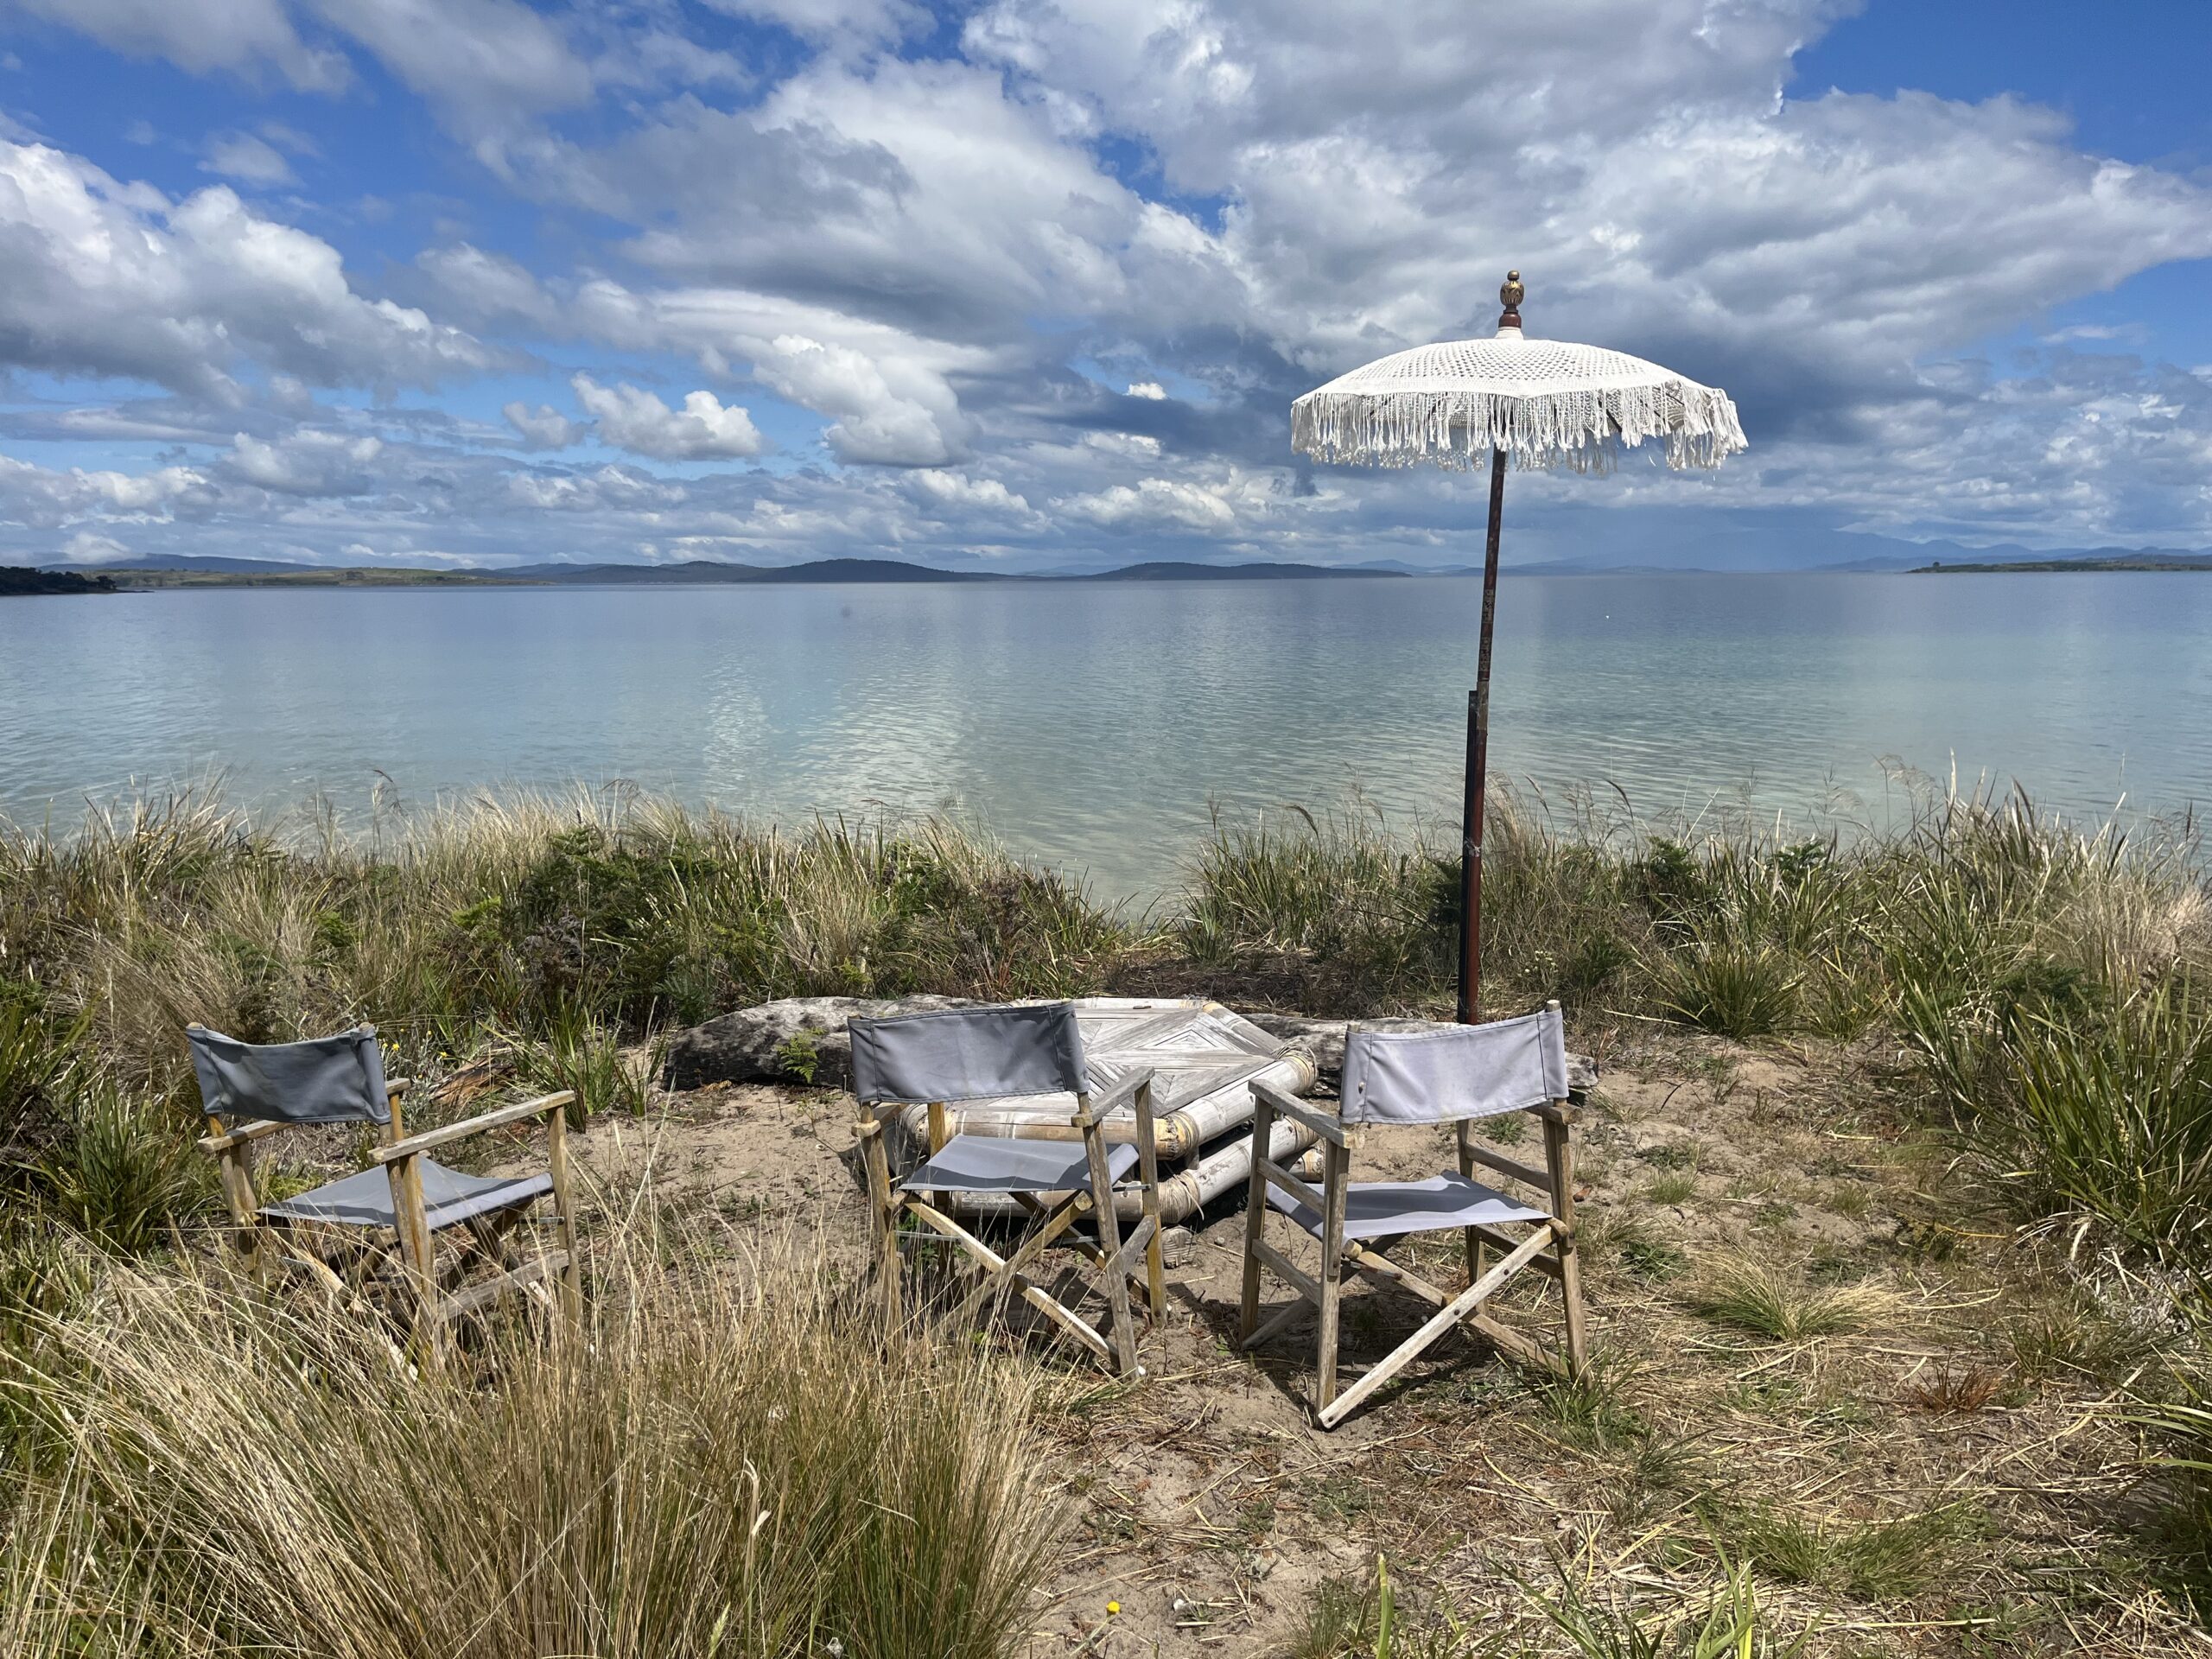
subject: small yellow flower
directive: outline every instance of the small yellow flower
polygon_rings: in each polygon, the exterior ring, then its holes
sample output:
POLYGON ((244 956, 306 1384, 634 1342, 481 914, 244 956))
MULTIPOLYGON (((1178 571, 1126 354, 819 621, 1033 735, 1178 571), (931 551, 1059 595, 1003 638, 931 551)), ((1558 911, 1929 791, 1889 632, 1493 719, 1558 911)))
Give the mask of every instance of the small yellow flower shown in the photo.
POLYGON ((1121 1604, 1116 1600, 1109 1600, 1106 1605, 1106 1611, 1110 1616, 1118 1615, 1121 1611, 1121 1604))

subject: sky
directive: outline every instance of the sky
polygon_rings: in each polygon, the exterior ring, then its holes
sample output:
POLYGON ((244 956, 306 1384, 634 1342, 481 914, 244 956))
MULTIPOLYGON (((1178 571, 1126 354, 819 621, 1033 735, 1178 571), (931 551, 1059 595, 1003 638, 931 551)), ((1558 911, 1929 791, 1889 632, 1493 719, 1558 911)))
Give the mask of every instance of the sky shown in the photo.
POLYGON ((2212 6, 2202 0, 991 0, 939 6, 912 0, 0 0, 0 562, 122 561, 161 552, 416 566, 885 556, 967 569, 1088 569, 1154 558, 1460 566, 1479 560, 1484 502, 1467 474, 1314 467, 1290 450, 1290 400, 1363 360, 1424 341, 1490 334, 1505 269, 1523 272, 1527 332, 1630 351, 1732 393, 1752 447, 1715 474, 1516 474, 1509 486, 1508 561, 1789 567, 1846 559, 1870 537, 2047 549, 2212 544, 2212 6))

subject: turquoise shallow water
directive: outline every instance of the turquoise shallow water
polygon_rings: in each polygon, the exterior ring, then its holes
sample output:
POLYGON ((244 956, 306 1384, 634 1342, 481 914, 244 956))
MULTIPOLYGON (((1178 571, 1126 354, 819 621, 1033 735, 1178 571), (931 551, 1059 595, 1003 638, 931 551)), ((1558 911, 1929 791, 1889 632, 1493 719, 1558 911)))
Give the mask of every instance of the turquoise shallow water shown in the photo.
MULTIPOLYGON (((1480 588, 1464 578, 1294 582, 385 591, 220 589, 0 601, 0 810, 19 820, 73 820, 85 800, 220 772, 235 804, 291 807, 318 790, 359 811, 382 773, 406 803, 487 785, 624 781, 789 822, 825 811, 965 807, 1020 850, 1083 869, 1109 895, 1164 887, 1217 802, 1227 807, 1340 804, 1355 787, 1389 813, 1452 822, 1480 588)), ((2177 810, 2212 796, 2212 575, 2131 575, 1510 577, 1501 588, 1493 767, 1562 803, 1579 784, 1647 814, 1708 810, 1714 801, 1881 822, 1905 810, 1884 763, 2025 785, 2043 804, 2082 813, 2177 810)))

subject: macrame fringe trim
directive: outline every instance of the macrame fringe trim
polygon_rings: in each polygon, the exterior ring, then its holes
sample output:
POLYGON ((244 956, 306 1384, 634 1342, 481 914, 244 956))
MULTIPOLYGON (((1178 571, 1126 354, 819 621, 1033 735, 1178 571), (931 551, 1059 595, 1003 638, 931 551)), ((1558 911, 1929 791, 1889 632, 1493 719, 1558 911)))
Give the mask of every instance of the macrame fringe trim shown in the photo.
POLYGON ((1494 448, 1506 451, 1516 467, 1604 474, 1613 470, 1622 452, 1653 438, 1665 441, 1667 464, 1676 468, 1712 467, 1748 447, 1734 405, 1724 392, 1691 382, 1674 381, 1649 386, 1522 396, 1471 391, 1308 393, 1293 404, 1293 448, 1321 461, 1400 467, 1423 463, 1464 470, 1486 464, 1494 448))

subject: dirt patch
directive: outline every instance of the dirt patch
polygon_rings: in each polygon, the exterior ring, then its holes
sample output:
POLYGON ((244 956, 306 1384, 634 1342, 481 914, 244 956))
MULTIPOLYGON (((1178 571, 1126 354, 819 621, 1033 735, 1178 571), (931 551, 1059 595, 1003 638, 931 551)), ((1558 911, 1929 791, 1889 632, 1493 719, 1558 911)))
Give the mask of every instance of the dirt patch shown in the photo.
MULTIPOLYGON (((1405 1631, 1454 1621, 1462 1633, 1433 1652, 1562 1651, 1541 1609, 1567 1576, 1591 1597, 1661 1617, 1696 1611, 1716 1580, 1719 1549, 1754 1561, 1767 1614, 1780 1630, 1816 1626, 1812 1654, 2202 1654, 2212 1650, 2135 1572, 2142 1467, 2131 1433, 2101 1407, 2128 1356, 2125 1310, 2090 1302, 1942 1185, 1942 1156, 1885 1109, 1878 1055, 1742 1048, 1665 1033, 1612 1052, 1578 1140, 1594 1368, 1577 1388, 1510 1365, 1478 1340, 1455 1335, 1333 1434, 1313 1429, 1304 1405, 1314 1362, 1310 1320, 1249 1359, 1233 1348, 1243 1224, 1235 1198, 1194 1220, 1187 1260, 1170 1269, 1171 1311, 1144 1338, 1145 1378, 1114 1380, 1030 1334, 1000 1329, 993 1339, 1036 1362, 1068 1530, 1033 1622, 1034 1654, 1329 1654, 1365 1644, 1377 1555, 1388 1557, 1405 1631), (1841 1316, 1791 1338, 1772 1335, 1713 1286, 1735 1270, 1768 1274, 1784 1299, 1840 1298, 1841 1316)), ((819 1229, 861 1252, 868 1224, 850 1160, 850 1100, 828 1091, 746 1085, 669 1096, 652 1118, 597 1124, 579 1142, 581 1166, 616 1191, 649 1171, 665 1200, 747 1227, 819 1229)), ((1412 1298, 1359 1286, 1346 1300, 1344 1363, 1378 1359, 1427 1313, 1412 1298)), ((1450 1166, 1448 1133, 1405 1129, 1373 1136, 1356 1173, 1419 1177, 1450 1166)), ((1457 1241, 1440 1236, 1410 1254, 1444 1285, 1461 1283, 1457 1241)), ((1547 1335, 1554 1307, 1532 1282, 1500 1316, 1547 1335)))

